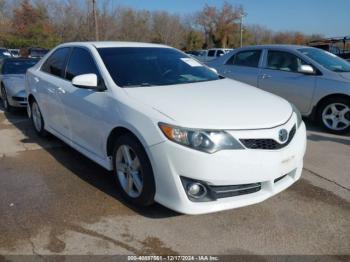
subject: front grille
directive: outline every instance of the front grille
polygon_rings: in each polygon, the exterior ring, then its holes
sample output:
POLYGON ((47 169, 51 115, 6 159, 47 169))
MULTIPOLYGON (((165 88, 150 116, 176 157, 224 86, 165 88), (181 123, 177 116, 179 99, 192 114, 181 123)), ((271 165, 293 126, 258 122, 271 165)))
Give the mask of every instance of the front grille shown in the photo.
POLYGON ((287 146, 290 143, 294 136, 296 132, 296 126, 292 126, 294 127, 290 130, 288 139, 285 143, 281 144, 276 141, 273 139, 240 139, 240 140, 245 147, 250 149, 254 149, 273 150, 280 149, 287 146))
POLYGON ((212 197, 216 199, 236 196, 254 193, 259 191, 261 188, 261 183, 255 183, 251 184, 234 185, 228 186, 208 186, 212 195, 212 197))

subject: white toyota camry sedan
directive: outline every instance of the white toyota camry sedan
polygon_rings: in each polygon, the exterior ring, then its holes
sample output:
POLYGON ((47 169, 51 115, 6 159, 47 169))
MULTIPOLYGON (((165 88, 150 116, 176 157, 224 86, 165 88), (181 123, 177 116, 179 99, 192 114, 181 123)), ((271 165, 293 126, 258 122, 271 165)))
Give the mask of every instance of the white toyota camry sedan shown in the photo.
POLYGON ((48 131, 75 149, 113 173, 119 193, 128 201, 138 205, 148 206, 155 201, 178 212, 189 214, 200 214, 236 208, 260 202, 286 189, 299 179, 301 175, 306 144, 305 126, 297 109, 282 98, 234 80, 226 79, 182 52, 168 46, 142 43, 116 42, 85 42, 62 44, 51 51, 34 67, 28 70, 26 77, 26 87, 29 115, 38 134, 45 135, 48 131))

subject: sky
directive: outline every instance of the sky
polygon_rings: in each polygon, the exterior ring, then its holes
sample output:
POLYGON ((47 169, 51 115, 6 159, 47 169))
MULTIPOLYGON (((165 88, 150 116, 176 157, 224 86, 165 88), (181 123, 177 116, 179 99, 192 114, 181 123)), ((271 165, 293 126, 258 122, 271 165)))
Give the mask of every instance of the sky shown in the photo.
MULTIPOLYGON (((339 36, 350 35, 350 0, 239 0, 226 0, 233 5, 243 5, 248 15, 244 22, 248 24, 258 24, 266 27, 274 31, 299 31, 307 34, 318 33, 322 34, 328 37, 335 37, 339 36)), ((131 7, 138 9, 155 10, 165 10, 169 12, 184 15, 193 13, 202 9, 205 4, 213 6, 221 7, 225 0, 112 0, 112 4, 117 6, 119 5, 131 7)))

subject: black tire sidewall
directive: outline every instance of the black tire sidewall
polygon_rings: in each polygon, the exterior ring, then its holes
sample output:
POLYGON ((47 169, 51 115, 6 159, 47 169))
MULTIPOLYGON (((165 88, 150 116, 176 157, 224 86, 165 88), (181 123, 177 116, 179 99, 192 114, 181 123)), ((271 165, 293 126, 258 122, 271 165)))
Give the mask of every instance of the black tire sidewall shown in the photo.
POLYGON ((2 86, 1 89, 1 95, 4 108, 6 112, 10 112, 12 111, 12 107, 9 103, 8 101, 7 94, 6 90, 4 86, 2 86), (5 100, 6 102, 7 107, 5 107, 5 100))
POLYGON ((350 132, 350 126, 347 128, 343 130, 338 130, 340 131, 334 130, 329 128, 323 123, 322 114, 325 108, 330 104, 337 103, 341 103, 347 105, 349 108, 350 106, 350 99, 349 99, 342 97, 333 97, 335 98, 330 98, 325 101, 321 103, 317 111, 317 120, 320 126, 325 130, 331 133, 336 134, 345 134, 349 132, 350 132))
POLYGON ((117 185, 118 189, 125 200, 133 204, 140 206, 148 206, 154 203, 155 188, 155 184, 152 166, 145 150, 140 142, 132 135, 121 135, 116 141, 114 145, 112 162, 113 160, 113 175, 117 185), (132 148, 135 153, 139 159, 141 166, 142 170, 143 182, 143 187, 141 195, 139 197, 135 198, 130 197, 124 190, 121 185, 117 174, 116 167, 116 155, 118 148, 123 145, 126 145, 132 148))

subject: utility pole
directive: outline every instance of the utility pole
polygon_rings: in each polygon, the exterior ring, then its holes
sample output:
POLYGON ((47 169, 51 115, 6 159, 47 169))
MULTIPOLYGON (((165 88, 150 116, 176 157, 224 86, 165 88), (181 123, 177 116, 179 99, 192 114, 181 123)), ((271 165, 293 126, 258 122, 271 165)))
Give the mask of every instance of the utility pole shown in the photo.
POLYGON ((95 40, 98 41, 99 41, 99 35, 98 24, 97 17, 96 4, 96 0, 92 0, 93 10, 94 23, 95 33, 95 40))
POLYGON ((247 16, 247 13, 243 12, 241 12, 240 15, 240 47, 244 46, 243 45, 243 18, 247 16))

